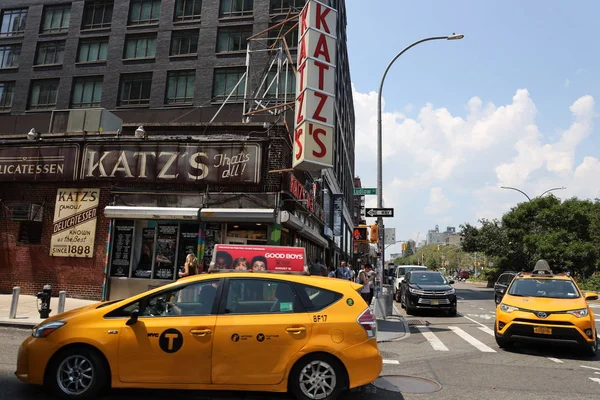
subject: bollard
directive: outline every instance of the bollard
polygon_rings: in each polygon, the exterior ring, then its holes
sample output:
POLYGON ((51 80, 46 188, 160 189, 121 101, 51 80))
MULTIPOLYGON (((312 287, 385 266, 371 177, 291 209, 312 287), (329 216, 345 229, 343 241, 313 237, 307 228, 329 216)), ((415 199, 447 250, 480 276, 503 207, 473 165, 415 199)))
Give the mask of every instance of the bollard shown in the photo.
POLYGON ((66 298, 67 292, 65 291, 59 291, 58 308, 58 314, 63 313, 64 311, 66 298))
POLYGON ((18 303, 20 292, 20 287, 14 287, 13 290, 12 298, 11 303, 9 317, 11 319, 15 319, 17 310, 18 303))

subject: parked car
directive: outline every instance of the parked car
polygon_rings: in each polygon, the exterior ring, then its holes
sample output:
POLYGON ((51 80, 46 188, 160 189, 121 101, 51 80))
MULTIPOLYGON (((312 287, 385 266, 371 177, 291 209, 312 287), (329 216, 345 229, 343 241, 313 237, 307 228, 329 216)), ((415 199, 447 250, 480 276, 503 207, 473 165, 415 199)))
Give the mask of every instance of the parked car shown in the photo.
POLYGON ((434 271, 428 271, 414 270, 407 273, 404 280, 401 285, 401 306, 406 309, 408 315, 412 315, 416 310, 423 309, 443 310, 447 312, 449 316, 456 316, 457 312, 457 300, 454 287, 449 286, 455 282, 451 280, 449 282, 440 272, 434 271))
POLYGON ((27 383, 46 386, 61 397, 68 399, 97 398, 98 393, 107 388, 137 388, 290 392, 298 399, 334 399, 340 391, 368 384, 377 379, 382 369, 382 359, 376 340, 376 322, 369 308, 358 292, 362 286, 356 283, 326 277, 258 272, 226 272, 195 275, 126 299, 95 304, 50 317, 35 327, 32 333, 19 348, 16 373, 17 378, 27 383))
POLYGON ((400 302, 400 292, 401 284, 404 279, 407 272, 414 270, 427 270, 427 266, 413 265, 402 265, 396 267, 395 271, 395 275, 393 281, 394 293, 394 297, 397 302, 400 302))
POLYGON ((494 296, 496 304, 500 304, 503 297, 508 287, 514 278, 517 274, 517 272, 510 271, 506 271, 500 275, 494 285, 494 296))
POLYGON ((494 333, 497 344, 501 348, 509 347, 516 341, 524 342, 547 343, 552 346, 556 344, 575 344, 579 346, 591 357, 597 356, 599 344, 598 331, 593 310, 589 307, 588 300, 598 300, 598 294, 593 292, 582 292, 572 277, 563 273, 553 274, 545 260, 539 260, 532 273, 519 273, 511 282, 500 304, 497 308, 494 333))
POLYGON ((469 271, 463 270, 458 273, 458 278, 461 279, 465 279, 465 280, 470 278, 471 274, 471 272, 469 271))

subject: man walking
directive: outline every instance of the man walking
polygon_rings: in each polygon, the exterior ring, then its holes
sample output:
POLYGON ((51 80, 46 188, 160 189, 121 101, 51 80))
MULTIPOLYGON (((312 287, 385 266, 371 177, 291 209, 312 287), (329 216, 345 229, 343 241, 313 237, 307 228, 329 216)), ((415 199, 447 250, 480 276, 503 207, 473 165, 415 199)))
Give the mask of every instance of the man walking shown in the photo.
POLYGON ((340 279, 351 280, 351 271, 349 267, 347 266, 345 261, 341 261, 340 266, 337 270, 336 273, 336 277, 340 279))
POLYGON ((309 270, 310 275, 323 276, 327 276, 328 272, 327 273, 327 268, 321 263, 320 259, 315 259, 315 261, 310 265, 309 270))

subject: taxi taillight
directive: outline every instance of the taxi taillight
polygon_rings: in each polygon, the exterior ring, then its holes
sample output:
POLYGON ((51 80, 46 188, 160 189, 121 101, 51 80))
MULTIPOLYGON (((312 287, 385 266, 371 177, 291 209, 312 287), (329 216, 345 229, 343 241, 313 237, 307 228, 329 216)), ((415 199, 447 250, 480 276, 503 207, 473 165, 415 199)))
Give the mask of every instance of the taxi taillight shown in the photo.
POLYGON ((371 338, 377 337, 376 336, 377 329, 376 320, 374 316, 369 308, 362 312, 360 316, 357 319, 357 321, 366 332, 368 337, 371 338))

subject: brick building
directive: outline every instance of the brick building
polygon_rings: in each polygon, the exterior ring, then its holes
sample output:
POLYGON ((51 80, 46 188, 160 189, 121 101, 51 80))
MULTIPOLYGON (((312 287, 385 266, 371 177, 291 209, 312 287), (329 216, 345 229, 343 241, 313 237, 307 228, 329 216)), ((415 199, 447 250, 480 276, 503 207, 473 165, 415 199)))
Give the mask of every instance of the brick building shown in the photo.
POLYGON ((266 67, 279 57, 284 42, 295 60, 298 37, 295 25, 305 0, 149 0, 1 1, 0 8, 0 292, 7 292, 19 285, 24 293, 35 293, 46 283, 75 297, 106 299, 127 296, 174 280, 186 254, 193 252, 207 265, 215 243, 291 245, 305 247, 308 259, 321 258, 330 265, 351 257, 354 160, 354 116, 346 44, 344 0, 323 1, 337 11, 334 153, 333 168, 309 173, 292 169, 294 110, 289 104, 296 88, 291 66, 267 71, 266 67), (271 48, 248 58, 252 40, 271 48), (276 77, 276 85, 259 94, 261 82, 276 77), (254 107, 257 103, 272 105, 262 112, 254 107))

